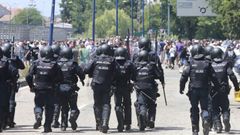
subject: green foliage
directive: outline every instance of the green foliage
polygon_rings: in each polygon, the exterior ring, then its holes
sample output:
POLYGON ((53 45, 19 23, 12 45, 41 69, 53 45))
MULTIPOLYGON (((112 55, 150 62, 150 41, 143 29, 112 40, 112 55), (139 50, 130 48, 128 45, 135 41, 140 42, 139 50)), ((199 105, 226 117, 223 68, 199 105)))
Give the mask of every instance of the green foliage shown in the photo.
MULTIPOLYGON (((116 19, 115 14, 116 10, 112 9, 113 10, 106 10, 102 15, 97 17, 96 20, 96 37, 99 38, 103 38, 107 36, 111 36, 115 35, 116 31, 115 23, 116 19)), ((123 37, 126 36, 128 28, 132 27, 131 26, 131 20, 129 16, 122 10, 119 10, 119 35, 123 37)), ((88 34, 91 35, 92 30, 91 25, 92 27, 92 23, 89 23, 89 29, 88 34)))
POLYGON ((43 24, 43 20, 44 20, 40 13, 37 9, 33 8, 26 8, 24 9, 17 15, 12 19, 13 23, 18 24, 23 24, 27 25, 25 24, 34 25, 41 25, 43 24))
POLYGON ((210 4, 212 5, 214 10, 219 16, 218 15, 218 19, 220 22, 222 27, 221 27, 224 32, 224 34, 226 37, 238 39, 240 38, 240 5, 239 0, 210 0, 210 4))

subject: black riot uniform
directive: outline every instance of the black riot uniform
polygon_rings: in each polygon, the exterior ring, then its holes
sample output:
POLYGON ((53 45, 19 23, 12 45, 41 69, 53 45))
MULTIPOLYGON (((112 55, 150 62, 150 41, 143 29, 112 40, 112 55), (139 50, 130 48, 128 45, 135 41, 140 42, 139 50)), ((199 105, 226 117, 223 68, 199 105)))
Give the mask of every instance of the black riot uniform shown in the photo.
POLYGON ((114 93, 115 101, 115 109, 118 122, 118 126, 117 128, 119 132, 122 132, 124 128, 124 125, 126 125, 126 130, 130 130, 131 128, 132 117, 130 116, 132 115, 131 108, 131 93, 133 89, 132 86, 131 82, 130 82, 132 77, 133 69, 134 68, 132 63, 130 62, 132 61, 127 60, 128 54, 127 49, 123 48, 120 47, 115 50, 115 54, 116 64, 117 68, 119 68, 121 73, 119 77, 116 80, 116 81, 115 85, 116 89, 114 93))
MULTIPOLYGON (((208 100, 208 105, 209 117, 210 129, 212 129, 213 125, 213 120, 212 116, 213 114, 212 99, 216 93, 214 91, 213 86, 211 82, 211 80, 208 85, 209 85, 209 93, 208 98, 209 102, 208 100)), ((214 48, 214 47, 209 45, 204 48, 205 56, 205 60, 206 60, 211 63, 212 61, 212 56, 211 58, 212 52, 214 48)))
POLYGON ((233 84, 236 91, 239 91, 239 88, 237 79, 232 70, 232 68, 228 61, 223 59, 224 52, 219 48, 215 48, 212 53, 213 62, 212 65, 218 79, 218 80, 222 87, 221 87, 219 92, 217 94, 213 99, 213 114, 214 126, 215 130, 219 133, 222 132, 222 125, 220 116, 222 115, 223 119, 223 122, 225 126, 225 131, 228 132, 230 131, 230 115, 229 102, 228 95, 230 91, 229 85, 228 81, 229 81, 228 77, 229 77, 233 84))
MULTIPOLYGON (((60 111, 61 109, 59 103, 60 102, 59 99, 57 91, 58 91, 58 87, 57 85, 55 89, 54 102, 54 111, 53 120, 52 127, 55 128, 59 128, 60 124, 58 120, 59 120, 60 111)), ((54 55, 53 56, 53 61, 57 62, 57 63, 59 62, 59 58, 60 52, 61 49, 59 45, 52 45, 51 47, 53 51, 54 55)))
POLYGON ((3 57, 3 52, 1 48, 0 49, 0 132, 2 132, 3 125, 5 124, 5 119, 9 109, 9 92, 8 81, 11 81, 13 78, 11 72, 11 70, 9 70, 9 63, 6 59, 2 59, 3 57))
POLYGON ((156 106, 157 106, 156 102, 158 89, 156 88, 157 86, 155 79, 160 79, 161 82, 164 83, 161 79, 161 71, 160 73, 156 65, 156 64, 149 61, 150 56, 148 52, 144 50, 139 53, 139 58, 138 56, 139 61, 135 65, 133 78, 134 82, 134 86, 136 90, 137 94, 137 100, 135 103, 136 111, 138 120, 138 124, 140 131, 146 130, 145 129, 147 125, 148 124, 150 128, 154 128, 154 124, 156 112, 156 106))
POLYGON ((97 57, 94 58, 92 62, 91 62, 86 66, 85 71, 89 76, 93 78, 91 84, 94 94, 94 110, 96 122, 96 129, 101 131, 106 134, 109 128, 108 126, 111 108, 110 104, 111 92, 111 85, 112 85, 118 71, 120 70, 117 70, 115 64, 115 59, 109 55, 111 55, 111 50, 110 46, 106 45, 102 45, 101 48, 101 55, 97 57))
MULTIPOLYGON (((140 39, 138 43, 139 45, 140 53, 143 50, 148 52, 148 60, 151 64, 156 66, 158 71, 157 71, 159 74, 159 78, 161 82, 163 87, 165 87, 164 71, 161 64, 160 59, 157 55, 157 53, 155 51, 151 50, 151 43, 150 39, 146 38, 145 39, 144 37, 140 39)), ((156 113, 151 116, 153 117, 148 116, 148 121, 147 126, 151 127, 149 128, 154 128, 154 124, 155 118, 156 113)), ((139 54, 133 56, 136 56, 134 57, 133 57, 134 63, 136 63, 140 61, 142 59, 139 56, 139 54)), ((156 87, 153 88, 157 89, 154 91, 158 91, 158 86, 156 82, 156 87)), ((151 112, 155 112, 157 111, 153 111, 151 112)), ((156 106, 155 109, 153 110, 156 110, 156 106)))
POLYGON ((33 125, 34 129, 38 129, 41 125, 42 116, 43 112, 43 106, 45 109, 45 117, 44 132, 52 132, 51 128, 52 118, 53 120, 54 104, 54 92, 56 85, 60 83, 63 79, 63 77, 61 69, 58 64, 54 61, 52 61, 53 56, 53 52, 50 46, 47 46, 40 50, 41 60, 35 61, 31 66, 28 75, 26 76, 26 80, 30 88, 31 92, 35 92, 35 100, 34 98, 35 106, 34 110, 36 121, 37 122, 33 125))
POLYGON ((237 57, 234 51, 234 44, 231 43, 227 48, 224 56, 224 59, 228 61, 231 67, 233 68, 236 57, 237 57))
POLYGON ((189 77, 190 78, 188 95, 191 105, 191 115, 192 129, 193 135, 198 135, 199 129, 199 110, 198 105, 200 101, 201 110, 202 110, 201 114, 203 123, 203 129, 204 135, 208 135, 210 126, 209 120, 208 103, 209 85, 208 85, 210 81, 214 83, 217 88, 219 88, 220 87, 216 77, 216 75, 211 65, 208 61, 204 59, 204 50, 202 46, 198 45, 194 45, 191 50, 191 54, 193 58, 190 62, 190 63, 183 72, 180 81, 180 92, 182 95, 187 81, 189 77))
POLYGON ((57 93, 60 102, 59 102, 62 109, 61 110, 62 117, 61 124, 61 129, 64 131, 66 131, 68 120, 69 107, 71 109, 70 118, 69 120, 71 124, 71 128, 76 131, 77 125, 76 121, 78 117, 80 112, 77 106, 77 102, 78 94, 77 92, 79 89, 78 85, 77 87, 78 77, 79 77, 82 83, 83 86, 84 84, 85 75, 82 69, 77 63, 72 60, 73 56, 72 49, 68 47, 65 47, 61 49, 60 54, 59 66, 60 66, 63 73, 64 80, 63 81, 59 86, 57 93))
POLYGON ((23 70, 25 68, 24 63, 20 60, 18 56, 14 55, 12 51, 14 51, 12 47, 13 47, 13 45, 9 43, 5 43, 2 47, 3 55, 4 53, 4 57, 3 59, 7 60, 9 63, 9 70, 11 70, 12 77, 15 78, 8 82, 9 90, 10 94, 9 92, 9 112, 5 120, 6 120, 6 124, 5 127, 8 126, 11 128, 13 128, 15 125, 14 118, 15 114, 15 110, 16 106, 15 96, 18 91, 19 86, 17 82, 19 77, 19 69, 23 70))

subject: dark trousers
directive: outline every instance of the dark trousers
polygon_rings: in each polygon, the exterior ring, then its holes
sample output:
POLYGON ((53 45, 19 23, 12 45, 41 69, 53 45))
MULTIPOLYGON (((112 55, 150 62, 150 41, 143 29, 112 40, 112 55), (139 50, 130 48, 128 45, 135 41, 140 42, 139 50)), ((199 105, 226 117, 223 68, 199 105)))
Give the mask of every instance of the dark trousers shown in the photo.
POLYGON ((204 89, 191 89, 188 94, 191 105, 191 109, 190 110, 191 114, 190 118, 191 116, 192 127, 193 125, 193 130, 195 130, 199 131, 199 110, 198 106, 200 102, 201 112, 202 110, 201 116, 202 114, 202 119, 207 120, 209 120, 208 105, 208 94, 209 94, 208 90, 204 89))
POLYGON ((129 89, 129 88, 122 87, 118 87, 115 92, 114 94, 115 104, 116 108, 119 107, 123 110, 124 122, 125 125, 130 125, 132 121, 132 117, 131 114, 132 116, 131 107, 131 93, 129 89))
POLYGON ((5 126, 5 119, 8 111, 8 107, 6 106, 1 106, 0 104, 0 132, 2 130, 3 126, 4 124, 5 126))
POLYGON ((34 98, 35 104, 35 110, 43 110, 43 106, 45 109, 45 122, 44 127, 51 127, 52 119, 53 121, 54 105, 54 92, 50 91, 52 92, 47 91, 43 92, 38 92, 38 90, 35 94, 35 100, 34 98))
POLYGON ((224 92, 226 93, 222 92, 219 92, 213 99, 213 114, 214 118, 218 117, 222 114, 221 113, 223 114, 227 112, 229 112, 229 104, 228 93, 224 92))
POLYGON ((153 117, 155 117, 152 119, 155 119, 156 111, 156 95, 158 93, 154 90, 150 91, 152 90, 137 90, 137 102, 136 100, 137 105, 135 105, 136 107, 137 114, 144 115, 144 116, 148 116, 148 118, 153 117))
POLYGON ((94 110, 96 121, 96 125, 99 125, 101 123, 104 125, 108 125, 108 123, 110 115, 111 108, 110 103, 111 96, 110 91, 110 86, 107 87, 103 85, 95 84, 93 85, 92 85, 94 100, 94 110))
MULTIPOLYGON (((75 111, 79 112, 79 110, 77 106, 77 103, 78 93, 74 91, 70 91, 68 92, 59 92, 59 102, 61 107, 62 117, 62 122, 68 122, 67 121, 68 117, 69 109, 71 109, 71 111, 75 111)), ((66 124, 68 123, 64 123, 66 124)))

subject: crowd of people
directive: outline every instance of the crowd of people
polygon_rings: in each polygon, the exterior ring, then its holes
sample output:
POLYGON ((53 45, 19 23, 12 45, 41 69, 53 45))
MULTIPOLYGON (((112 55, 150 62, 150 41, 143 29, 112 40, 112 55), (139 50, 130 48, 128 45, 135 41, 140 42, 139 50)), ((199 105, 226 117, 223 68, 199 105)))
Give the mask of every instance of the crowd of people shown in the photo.
POLYGON ((92 78, 91 87, 93 91, 94 106, 93 106, 96 124, 96 129, 107 134, 109 127, 109 120, 111 109, 110 99, 114 94, 115 102, 115 108, 118 124, 117 131, 122 132, 125 130, 131 130, 132 113, 131 102, 131 93, 135 89, 137 97, 135 104, 138 126, 140 131, 144 131, 146 127, 155 128, 156 102, 158 95, 158 79, 165 88, 164 71, 161 63, 163 63, 166 69, 171 69, 184 67, 182 70, 182 76, 180 80, 180 94, 184 94, 185 84, 190 77, 188 96, 191 104, 191 119, 193 135, 198 135, 199 129, 199 111, 198 104, 201 104, 201 114, 203 121, 203 129, 204 135, 208 135, 212 128, 218 133, 222 132, 223 127, 220 116, 222 115, 226 133, 231 130, 230 119, 230 112, 228 96, 230 89, 228 81, 228 76, 233 83, 235 91, 239 91, 238 81, 232 70, 234 66, 236 70, 240 74, 240 63, 235 63, 239 52, 240 46, 238 41, 194 40, 190 41, 186 40, 166 40, 152 41, 147 38, 132 38, 124 40, 118 37, 100 40, 94 44, 90 39, 84 40, 79 40, 54 42, 52 46, 48 46, 47 42, 41 41, 6 42, 2 41, 0 52, 1 63, 0 72, 1 77, 0 82, 1 91, 0 114, 0 130, 14 127, 16 123, 14 123, 15 107, 16 106, 15 97, 18 88, 17 81, 19 77, 19 69, 24 69, 26 65, 31 66, 26 76, 26 80, 29 86, 31 92, 35 93, 34 101, 35 105, 34 112, 36 121, 32 127, 37 130, 42 124, 43 109, 45 112, 44 132, 52 132, 52 127, 59 128, 65 132, 69 121, 73 130, 77 129, 77 121, 80 111, 77 104, 79 86, 77 84, 79 79, 84 87, 85 74, 92 78), (61 111, 61 123, 59 123, 59 117, 61 111))

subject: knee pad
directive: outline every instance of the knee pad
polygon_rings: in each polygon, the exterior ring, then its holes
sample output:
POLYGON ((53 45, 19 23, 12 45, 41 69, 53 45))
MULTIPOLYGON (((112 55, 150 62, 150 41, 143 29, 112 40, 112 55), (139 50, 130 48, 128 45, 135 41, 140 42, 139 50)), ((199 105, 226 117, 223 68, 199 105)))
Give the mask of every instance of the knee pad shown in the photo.
POLYGON ((223 112, 223 120, 229 120, 230 118, 230 110, 228 111, 223 112))
POLYGON ((34 113, 43 113, 43 109, 39 107, 35 107, 34 109, 34 113))
POLYGON ((116 106, 115 109, 116 112, 123 112, 123 108, 120 106, 116 106))
POLYGON ((80 111, 78 110, 71 110, 70 117, 74 119, 76 121, 80 113, 80 111))
POLYGON ((203 110, 201 114, 203 120, 205 120, 209 121, 209 112, 207 110, 203 110))

